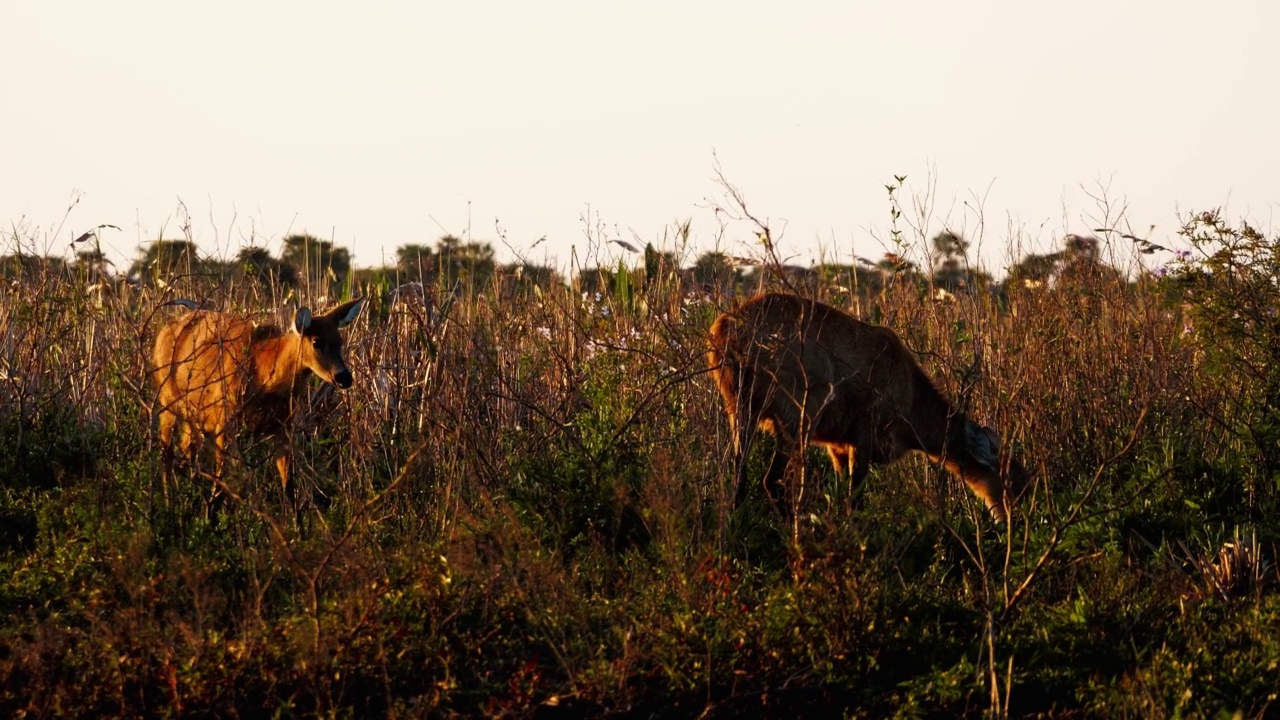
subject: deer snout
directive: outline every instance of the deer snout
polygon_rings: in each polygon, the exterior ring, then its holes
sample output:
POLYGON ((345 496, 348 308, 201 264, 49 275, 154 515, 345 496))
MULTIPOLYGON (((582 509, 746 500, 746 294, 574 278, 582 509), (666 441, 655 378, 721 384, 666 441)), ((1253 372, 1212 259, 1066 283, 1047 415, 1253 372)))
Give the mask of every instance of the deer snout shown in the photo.
POLYGON ((334 382, 339 388, 344 389, 350 388, 353 383, 353 377, 351 372, 348 369, 344 368, 334 375, 334 382))

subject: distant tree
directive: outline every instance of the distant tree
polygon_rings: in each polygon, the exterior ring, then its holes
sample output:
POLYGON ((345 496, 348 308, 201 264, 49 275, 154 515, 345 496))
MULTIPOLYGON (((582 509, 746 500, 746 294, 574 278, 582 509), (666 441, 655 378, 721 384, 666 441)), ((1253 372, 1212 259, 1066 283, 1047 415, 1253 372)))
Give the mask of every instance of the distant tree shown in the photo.
POLYGON ((789 289, 805 294, 814 292, 824 284, 824 278, 830 278, 830 269, 823 266, 806 266, 768 263, 755 266, 742 272, 742 286, 745 291, 752 293, 770 290, 789 289))
POLYGON ((574 277, 573 285, 576 290, 585 294, 604 294, 609 293, 614 284, 616 274, 614 270, 608 267, 592 267, 583 269, 574 277))
POLYGON ((865 297, 878 293, 882 288, 884 276, 880 270, 865 266, 865 263, 857 266, 835 263, 824 263, 816 266, 814 270, 821 279, 821 285, 831 294, 830 298, 837 303, 851 300, 855 294, 865 297))
POLYGON ((549 266, 525 263, 519 264, 513 263, 504 267, 504 272, 519 275, 522 283, 528 286, 537 286, 545 289, 562 282, 562 278, 559 272, 554 268, 549 266))
POLYGON ((170 283, 174 277, 202 274, 205 270, 195 243, 189 240, 171 240, 159 239, 139 249, 142 254, 131 266, 127 274, 129 279, 148 284, 152 284, 159 280, 170 283))
POLYGON ((460 280, 478 287, 485 285, 490 281, 495 267, 493 248, 488 243, 476 242, 465 242, 449 233, 438 240, 436 250, 436 257, 438 277, 443 283, 450 283, 460 280))
POLYGON ((19 253, 0 256, 0 277, 9 281, 20 280, 26 282, 30 282, 55 275, 67 277, 68 269, 66 261, 60 257, 19 253))
POLYGON ((500 281, 500 293, 503 298, 512 298, 520 294, 530 291, 535 287, 547 290, 552 286, 563 282, 556 269, 546 266, 516 262, 504 265, 498 268, 495 275, 500 281))
POLYGON ((296 269, 291 265, 287 264, 272 256, 266 248, 250 246, 242 248, 236 255, 236 266, 239 273, 252 279, 262 285, 267 286, 278 284, 291 287, 297 285, 298 279, 296 269))
POLYGON ((452 257, 458 253, 463 244, 461 239, 453 234, 447 233, 439 238, 436 243, 436 251, 442 257, 452 257))
POLYGON ((83 249, 76 253, 75 269, 87 280, 92 282, 110 277, 112 264, 99 249, 83 249))
POLYGON ((883 253, 882 259, 875 264, 881 271, 890 276, 904 276, 913 277, 919 275, 919 270, 916 264, 908 259, 896 253, 890 252, 883 253))
POLYGON ((703 287, 710 286, 718 288, 722 291, 731 291, 742 279, 741 271, 728 255, 717 251, 711 251, 703 254, 695 262, 691 269, 694 281, 703 287))
POLYGON ((1005 289, 1012 287, 1035 288, 1052 284, 1056 287, 1071 288, 1079 287, 1083 283, 1094 283, 1101 281, 1125 283, 1123 273, 1101 260, 1100 241, 1095 237, 1069 234, 1064 237, 1062 249, 1056 252, 1044 254, 1029 254, 1011 268, 1005 283, 1005 289))
POLYGON ((935 235, 931 242, 936 253, 941 257, 943 262, 950 261, 962 261, 967 258, 967 253, 970 243, 961 236, 947 229, 935 235))
POLYGON ((943 231, 933 237, 932 243, 936 259, 933 274, 933 283, 935 287, 943 289, 952 294, 971 291, 992 285, 993 279, 989 274, 970 265, 967 252, 971 244, 961 236, 951 231, 943 231))
POLYGON ((272 266, 280 262, 272 256, 266 248, 254 246, 248 246, 243 248, 237 253, 236 260, 243 272, 248 275, 258 276, 266 274, 272 266))
POLYGON ((644 278, 646 282, 652 283, 676 273, 680 268, 679 260, 674 252, 659 252, 652 243, 647 243, 644 252, 645 265, 644 270, 644 278))
POLYGON ((1069 234, 1064 237, 1064 251, 1068 260, 1075 259, 1083 259, 1093 262, 1098 260, 1100 243, 1097 237, 1069 234))
POLYGON ((973 285, 967 259, 967 253, 970 243, 961 236, 949 230, 938 233, 931 241, 936 259, 933 271, 933 284, 954 294, 973 285))
POLYGON ((308 234, 295 234, 284 238, 280 259, 281 263, 292 267, 298 278, 316 291, 332 291, 342 286, 351 268, 351 259, 349 249, 335 246, 332 242, 318 239, 308 234))
POLYGON ((1006 284, 1027 287, 1035 287, 1047 284, 1056 274, 1062 262, 1062 253, 1036 254, 1027 255, 1010 269, 1006 284))
POLYGON ((420 282, 433 279, 437 271, 436 255, 429 246, 417 244, 410 244, 399 247, 396 252, 397 266, 401 281, 406 282, 415 281, 420 282))
POLYGON ((1118 271, 1102 262, 1100 254, 1100 241, 1095 237, 1069 234, 1064 237, 1064 248, 1060 254, 1061 261, 1057 276, 1061 279, 1077 282, 1095 281, 1101 279, 1117 279, 1121 277, 1118 271))

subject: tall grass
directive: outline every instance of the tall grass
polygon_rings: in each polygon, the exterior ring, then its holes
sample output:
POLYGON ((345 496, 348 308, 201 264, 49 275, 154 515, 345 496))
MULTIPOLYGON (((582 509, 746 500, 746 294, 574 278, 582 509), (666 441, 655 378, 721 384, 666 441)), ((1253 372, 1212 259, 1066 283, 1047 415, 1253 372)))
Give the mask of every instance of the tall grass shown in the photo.
MULTIPOLYGON (((1178 305, 1182 285, 1112 272, 1065 273, 1049 286, 961 293, 955 302, 935 302, 931 288, 903 280, 869 293, 825 283, 804 290, 896 328, 946 395, 1001 432, 1037 479, 1008 528, 996 526, 955 479, 917 459, 874 471, 863 489, 842 488, 818 462, 805 471, 809 491, 796 528, 784 528, 761 491, 739 513, 730 512, 731 445, 723 412, 705 371, 705 330, 732 298, 691 289, 672 272, 599 297, 562 285, 429 288, 424 298, 389 300, 376 291, 346 339, 355 386, 345 393, 317 384, 297 421, 294 465, 309 505, 301 528, 289 524, 266 448, 241 443, 226 476, 236 496, 223 515, 203 516, 208 458, 167 500, 161 493, 146 360, 155 330, 180 309, 162 306, 173 295, 201 298, 219 308, 283 322, 296 301, 279 289, 177 276, 162 290, 37 269, 0 296, 0 614, 0 707, 13 716, 215 714, 728 716, 742 713, 886 715, 1207 716, 1223 711, 1261 717, 1275 708, 1280 679, 1276 477, 1266 474, 1268 400, 1242 401, 1268 388, 1220 347, 1253 339, 1255 324, 1225 336, 1207 333, 1196 305, 1178 305)), ((1221 300, 1231 292, 1208 272, 1194 290, 1221 300)), ((753 478, 763 474, 764 447, 751 458, 753 478)))

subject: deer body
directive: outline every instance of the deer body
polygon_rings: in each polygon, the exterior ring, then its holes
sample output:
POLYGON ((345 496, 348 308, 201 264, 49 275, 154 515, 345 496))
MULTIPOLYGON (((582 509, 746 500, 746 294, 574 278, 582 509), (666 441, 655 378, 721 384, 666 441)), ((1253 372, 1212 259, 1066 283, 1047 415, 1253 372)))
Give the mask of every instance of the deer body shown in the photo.
POLYGON ((340 328, 357 318, 363 300, 357 299, 339 306, 323 315, 313 317, 307 308, 300 308, 291 327, 286 330, 274 325, 257 326, 246 318, 210 311, 193 311, 170 322, 158 332, 153 351, 152 375, 158 391, 156 409, 163 454, 163 479, 167 486, 174 464, 173 430, 179 430, 178 447, 184 455, 191 456, 206 435, 215 440, 215 481, 220 480, 230 442, 239 431, 276 439, 275 463, 286 492, 292 497, 286 437, 294 402, 305 396, 307 378, 312 374, 343 389, 351 386, 353 377, 343 361, 340 328))
MULTIPOLYGON (((864 323, 833 307, 789 294, 765 293, 720 316, 711 327, 708 362, 730 418, 738 464, 735 505, 740 504, 746 493, 746 456, 756 428, 775 434, 778 444, 764 483, 771 498, 785 509, 781 480, 804 439, 826 448, 838 473, 850 474, 855 485, 865 477, 872 465, 890 463, 910 452, 921 452, 963 480, 1000 521, 1008 516, 998 437, 949 404, 892 329, 864 323)), ((1026 471, 1014 460, 1007 458, 1009 488, 1015 498, 1026 482, 1026 471)))

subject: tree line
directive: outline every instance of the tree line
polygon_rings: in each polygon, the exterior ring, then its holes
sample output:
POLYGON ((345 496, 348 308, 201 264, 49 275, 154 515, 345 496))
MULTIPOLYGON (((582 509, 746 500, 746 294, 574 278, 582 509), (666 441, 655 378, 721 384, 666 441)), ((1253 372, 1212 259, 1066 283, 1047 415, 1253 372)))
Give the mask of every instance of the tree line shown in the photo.
POLYGON ((265 286, 302 289, 323 294, 340 294, 344 287, 393 287, 407 283, 452 287, 458 283, 483 289, 495 282, 526 286, 568 283, 588 293, 624 293, 658 282, 678 282, 687 288, 730 295, 755 290, 770 278, 803 291, 821 285, 875 294, 893 283, 910 283, 934 293, 940 299, 981 291, 1003 293, 1013 286, 1036 288, 1064 281, 1103 277, 1122 280, 1124 274, 1101 259, 1099 238, 1067 234, 1056 252, 1025 254, 1000 281, 970 262, 970 242, 956 232, 944 231, 933 236, 926 268, 890 251, 875 260, 859 256, 853 264, 825 263, 803 266, 764 262, 732 256, 718 250, 704 252, 690 265, 684 266, 676 253, 659 251, 650 243, 642 251, 623 245, 643 256, 643 264, 620 260, 616 265, 581 268, 567 281, 556 268, 524 262, 499 263, 489 242, 463 240, 451 234, 442 235, 434 244, 412 243, 397 247, 393 265, 354 269, 350 250, 305 233, 285 236, 276 255, 263 246, 246 246, 228 260, 202 253, 192 240, 160 239, 140 247, 138 257, 121 273, 98 248, 80 249, 72 259, 18 252, 0 256, 0 276, 9 281, 33 278, 44 273, 64 273, 93 282, 121 279, 136 285, 164 287, 186 277, 256 283, 265 286))

